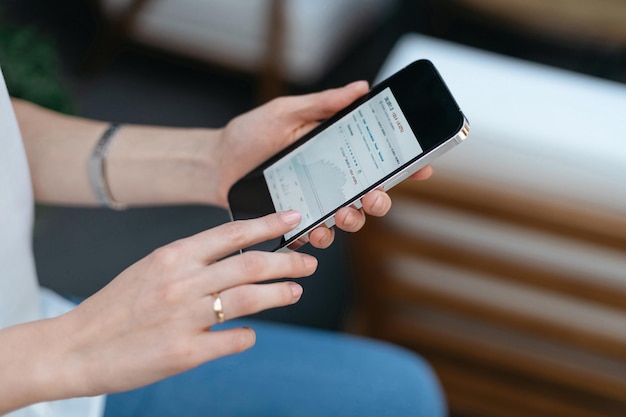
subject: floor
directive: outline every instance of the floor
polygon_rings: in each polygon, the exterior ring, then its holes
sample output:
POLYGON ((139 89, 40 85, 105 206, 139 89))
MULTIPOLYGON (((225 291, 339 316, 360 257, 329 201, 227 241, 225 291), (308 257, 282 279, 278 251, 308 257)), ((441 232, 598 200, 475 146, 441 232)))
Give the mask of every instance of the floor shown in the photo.
MULTIPOLYGON (((97 32, 87 2, 78 0, 51 2, 44 0, 4 0, 0 14, 15 23, 35 26, 58 45, 63 73, 76 104, 77 113, 82 116, 123 122, 183 126, 221 126, 233 117, 257 104, 257 90, 254 78, 185 63, 136 49, 120 50, 106 66, 95 72, 84 72, 83 64, 97 32)), ((97 209, 38 207, 35 242, 38 271, 42 283, 64 293, 86 296, 97 290, 123 269, 155 248, 180 237, 186 236, 227 221, 227 214, 222 210, 204 207, 173 207, 130 210, 120 213, 97 209)), ((373 79, 393 41, 404 31, 419 31, 502 53, 620 81, 626 82, 625 55, 622 49, 597 50, 583 45, 550 42, 470 22, 462 25, 437 25, 428 17, 433 14, 428 1, 417 2, 406 0, 392 20, 383 26, 376 36, 359 45, 317 85, 291 88, 290 92, 301 92, 339 85, 358 78, 373 79)), ((304 279, 305 295, 298 305, 263 313, 262 318, 328 329, 340 329, 345 321, 351 298, 350 256, 345 236, 340 234, 333 248, 325 251, 306 250, 320 257, 320 268, 313 278, 304 279)))

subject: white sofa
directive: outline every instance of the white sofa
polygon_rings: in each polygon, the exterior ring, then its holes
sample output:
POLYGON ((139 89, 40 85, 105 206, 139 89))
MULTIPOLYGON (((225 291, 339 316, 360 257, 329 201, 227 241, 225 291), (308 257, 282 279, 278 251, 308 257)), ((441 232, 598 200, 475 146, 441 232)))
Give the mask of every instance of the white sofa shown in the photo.
POLYGON ((368 219, 368 225, 352 238, 358 295, 354 324, 362 333, 414 347, 429 358, 442 380, 453 414, 504 417, 539 415, 562 416, 623 416, 626 409, 626 121, 626 85, 503 56, 411 33, 398 42, 380 73, 381 79, 415 59, 428 58, 437 66, 471 123, 469 139, 436 161, 434 178, 422 183, 402 183, 394 191, 394 206, 383 219, 368 219))
POLYGON ((477 181, 500 184, 617 212, 626 216, 626 85, 508 57, 416 34, 408 34, 395 45, 378 78, 383 78, 415 59, 426 58, 434 62, 471 123, 471 137, 462 147, 445 155, 435 164, 443 174, 461 176, 477 181))

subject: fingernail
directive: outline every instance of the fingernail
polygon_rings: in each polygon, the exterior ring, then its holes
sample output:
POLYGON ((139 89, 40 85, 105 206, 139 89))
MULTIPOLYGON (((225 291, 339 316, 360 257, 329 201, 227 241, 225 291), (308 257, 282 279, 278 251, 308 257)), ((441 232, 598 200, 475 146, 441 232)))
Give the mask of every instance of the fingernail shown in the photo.
POLYGON ((384 208, 384 203, 383 198, 379 193, 375 198, 373 203, 372 204, 372 210, 377 213, 381 212, 384 208))
POLYGON ((328 229, 324 230, 325 234, 322 238, 318 240, 318 248, 325 248, 329 247, 332 243, 334 239, 334 234, 333 229, 328 229))
POLYGON ((300 223, 301 218, 301 214, 298 212, 294 210, 289 210, 291 211, 281 212, 280 215, 282 220, 286 223, 292 226, 295 226, 300 223))
POLYGON ((345 227, 349 228, 353 228, 357 226, 359 222, 359 220, 354 213, 349 213, 345 218, 344 223, 345 227))
POLYGON ((358 86, 361 87, 361 83, 364 87, 369 88, 369 84, 367 81, 363 80, 358 80, 360 81, 355 81, 348 84, 348 87, 354 87, 358 86))
POLYGON ((292 295, 294 299, 299 299, 301 296, 303 292, 303 288, 298 284, 291 282, 290 281, 289 285, 292 295))
POLYGON ((305 265, 308 269, 312 269, 316 268, 318 263, 316 258, 314 256, 308 255, 303 254, 303 261, 305 265))

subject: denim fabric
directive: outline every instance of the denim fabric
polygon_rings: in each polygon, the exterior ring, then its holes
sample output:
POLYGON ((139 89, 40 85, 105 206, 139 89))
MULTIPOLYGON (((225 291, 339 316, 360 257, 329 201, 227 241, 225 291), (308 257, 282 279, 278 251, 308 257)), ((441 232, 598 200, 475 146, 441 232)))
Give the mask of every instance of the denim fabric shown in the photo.
POLYGON ((243 353, 212 361, 192 370, 141 389, 107 396, 105 417, 220 416, 233 416, 277 417, 284 416, 446 416, 446 408, 444 398, 438 382, 430 367, 414 353, 389 344, 344 334, 259 321, 234 320, 223 327, 248 325, 257 331, 256 346, 243 353))

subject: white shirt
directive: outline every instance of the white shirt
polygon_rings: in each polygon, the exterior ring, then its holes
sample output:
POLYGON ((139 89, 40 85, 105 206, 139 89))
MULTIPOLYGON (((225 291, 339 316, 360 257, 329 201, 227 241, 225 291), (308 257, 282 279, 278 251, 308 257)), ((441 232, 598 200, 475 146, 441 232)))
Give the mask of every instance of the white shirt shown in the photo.
MULTIPOLYGON (((71 304, 51 291, 39 287, 37 279, 32 250, 33 204, 32 186, 26 157, 19 129, 1 71, 0 72, 0 329, 16 324, 62 314, 72 308, 71 304)), ((42 403, 18 410, 7 415, 13 417, 98 417, 104 413, 104 397, 91 397, 42 403)))

